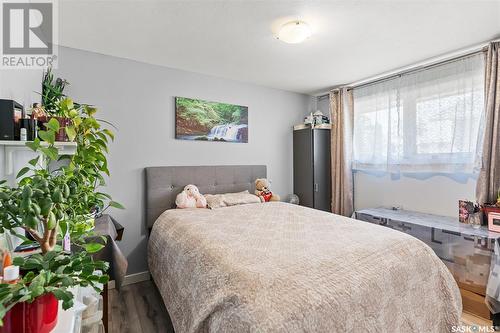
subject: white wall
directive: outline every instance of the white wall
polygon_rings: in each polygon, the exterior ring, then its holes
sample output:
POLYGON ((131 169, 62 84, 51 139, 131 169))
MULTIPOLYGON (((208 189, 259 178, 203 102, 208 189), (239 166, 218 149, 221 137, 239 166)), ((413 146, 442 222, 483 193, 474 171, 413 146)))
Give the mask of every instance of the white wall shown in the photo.
POLYGON ((317 101, 317 108, 315 109, 319 110, 325 115, 329 117, 330 117, 330 104, 329 99, 328 97, 324 97, 320 98, 318 96, 317 101))
MULTIPOLYGON (((268 168, 268 176, 272 181, 273 190, 283 196, 292 192, 292 126, 301 121, 308 108, 309 96, 293 93, 177 70, 127 60, 68 48, 59 48, 59 68, 55 73, 71 82, 66 92, 77 101, 96 105, 101 110, 97 117, 110 121, 117 127, 116 140, 110 147, 109 165, 112 176, 109 181, 107 191, 127 208, 123 211, 115 210, 111 212, 126 228, 124 239, 120 245, 129 260, 129 273, 147 270, 146 255, 147 234, 143 217, 143 169, 148 166, 179 165, 265 164, 268 168), (183 96, 244 105, 249 107, 249 144, 183 141, 174 139, 174 96, 183 96)), ((12 98, 27 105, 37 99, 33 91, 40 91, 41 72, 37 71, 0 71, 0 98, 12 98)))

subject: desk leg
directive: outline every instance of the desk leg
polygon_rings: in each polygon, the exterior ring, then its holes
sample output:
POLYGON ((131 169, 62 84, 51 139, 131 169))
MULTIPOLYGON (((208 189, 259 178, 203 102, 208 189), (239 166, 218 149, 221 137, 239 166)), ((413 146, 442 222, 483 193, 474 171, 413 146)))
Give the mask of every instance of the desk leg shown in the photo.
POLYGON ((103 301, 103 322, 105 333, 109 333, 108 326, 108 284, 106 283, 105 282, 102 293, 103 301))

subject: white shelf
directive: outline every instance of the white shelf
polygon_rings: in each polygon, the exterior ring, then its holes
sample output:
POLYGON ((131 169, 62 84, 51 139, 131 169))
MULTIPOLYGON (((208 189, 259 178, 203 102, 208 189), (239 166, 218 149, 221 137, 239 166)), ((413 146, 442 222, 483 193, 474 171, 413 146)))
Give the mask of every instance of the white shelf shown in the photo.
MULTIPOLYGON (((23 146, 29 149, 26 145, 27 142, 32 142, 30 141, 14 141, 4 140, 0 140, 0 145, 7 146, 23 146)), ((57 147, 75 147, 75 150, 77 145, 75 142, 59 142, 57 141, 53 144, 57 147)), ((47 143, 42 141, 40 145, 45 146, 49 145, 47 143)))
MULTIPOLYGON (((19 151, 33 151, 28 147, 26 145, 27 141, 12 141, 0 140, 0 145, 3 149, 5 154, 5 174, 10 176, 13 172, 13 164, 14 152, 19 151)), ((55 142, 54 145, 59 151, 59 155, 75 155, 77 148, 77 143, 73 142, 55 142)), ((44 142, 40 142, 42 146, 48 146, 48 144, 44 142)))

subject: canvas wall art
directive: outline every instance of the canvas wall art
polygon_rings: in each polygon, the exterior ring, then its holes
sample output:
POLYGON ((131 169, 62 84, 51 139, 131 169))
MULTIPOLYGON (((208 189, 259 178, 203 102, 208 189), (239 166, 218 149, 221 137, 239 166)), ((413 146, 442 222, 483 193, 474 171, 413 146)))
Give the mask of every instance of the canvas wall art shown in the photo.
POLYGON ((175 97, 176 119, 176 138, 184 140, 216 141, 244 143, 248 143, 248 107, 231 104, 194 99, 182 97, 175 97))

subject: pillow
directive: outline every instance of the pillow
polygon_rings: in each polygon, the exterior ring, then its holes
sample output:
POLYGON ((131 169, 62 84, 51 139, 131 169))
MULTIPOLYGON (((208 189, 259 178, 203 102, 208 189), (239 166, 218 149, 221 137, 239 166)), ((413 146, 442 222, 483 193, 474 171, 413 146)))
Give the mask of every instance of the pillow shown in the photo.
POLYGON ((204 195, 206 199, 208 208, 213 209, 237 205, 256 203, 260 203, 261 201, 259 197, 251 193, 247 190, 240 192, 235 193, 215 194, 206 194, 204 195))

